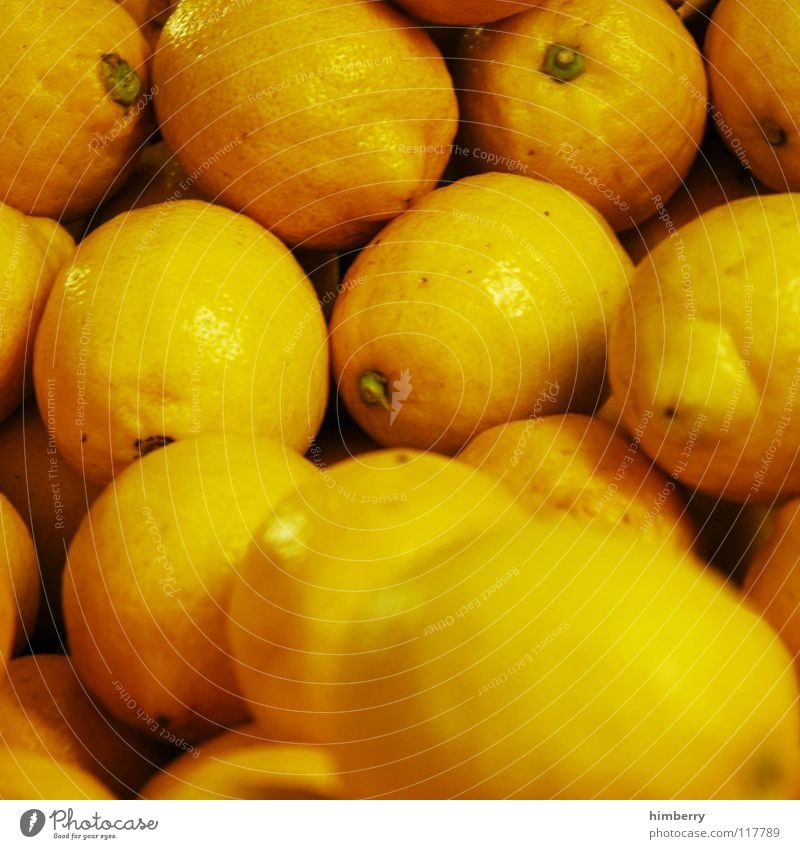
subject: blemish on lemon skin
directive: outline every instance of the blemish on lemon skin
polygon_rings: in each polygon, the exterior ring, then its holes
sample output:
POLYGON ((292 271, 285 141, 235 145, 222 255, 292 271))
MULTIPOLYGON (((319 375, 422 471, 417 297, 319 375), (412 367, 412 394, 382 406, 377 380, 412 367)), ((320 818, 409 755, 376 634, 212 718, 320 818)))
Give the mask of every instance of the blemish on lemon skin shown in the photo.
POLYGON ((764 757, 757 757, 752 763, 751 773, 752 781, 752 786, 759 791, 763 791, 763 796, 770 796, 774 792, 775 788, 780 786, 783 776, 783 772, 779 765, 772 758, 764 757))
POLYGON ((769 119, 761 123, 761 129, 764 136, 767 141, 771 146, 776 147, 783 145, 786 141, 786 132, 775 122, 769 119))

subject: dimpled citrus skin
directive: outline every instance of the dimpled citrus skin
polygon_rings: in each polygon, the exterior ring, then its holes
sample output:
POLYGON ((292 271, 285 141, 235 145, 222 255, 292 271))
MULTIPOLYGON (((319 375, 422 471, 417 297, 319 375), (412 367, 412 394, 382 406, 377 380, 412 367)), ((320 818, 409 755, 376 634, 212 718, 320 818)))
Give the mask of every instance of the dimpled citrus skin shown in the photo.
POLYGON ((457 123, 457 103, 444 61, 430 38, 386 2, 354 3, 349 0, 251 0, 183 0, 167 23, 155 57, 156 109, 162 132, 189 175, 199 169, 198 184, 208 197, 244 211, 292 245, 336 249, 364 244, 383 222, 406 209, 417 197, 433 189, 447 162, 457 123))
POLYGON ((223 733, 205 743, 195 752, 188 752, 167 765, 142 788, 141 797, 148 799, 306 799, 337 798, 342 793, 334 771, 333 758, 322 748, 276 745, 263 739, 254 725, 249 724, 223 733))
POLYGON ((35 344, 34 377, 39 408, 44 411, 51 391, 56 440, 65 458, 94 482, 103 483, 142 454, 164 442, 207 432, 272 436, 304 452, 322 420, 328 389, 328 356, 325 325, 314 289, 280 240, 246 217, 201 201, 182 201, 132 211, 105 224, 87 237, 61 272, 51 293, 35 344))
POLYGON ((668 474, 709 494, 737 501, 768 501, 800 493, 800 327, 798 323, 800 262, 796 244, 800 230, 800 195, 787 194, 743 199, 707 212, 678 231, 678 249, 671 239, 660 243, 635 271, 630 295, 612 328, 609 350, 609 368, 613 393, 623 405, 624 420, 629 429, 645 423, 640 444, 668 474))
POLYGON ((149 88, 146 60, 150 50, 132 18, 112 0, 6 0, 3 5, 5 25, 0 33, 0 93, 6 118, 0 137, 0 200, 34 215, 76 217, 93 209, 124 177, 147 133, 145 104, 142 99, 129 107, 114 100, 101 78, 103 55, 119 54, 140 77, 142 98, 149 88))
POLYGON ((396 0, 396 4, 410 14, 428 22, 450 25, 475 25, 495 21, 524 11, 532 6, 537 5, 540 0, 523 0, 519 2, 512 0, 396 0))
POLYGON ((68 642, 77 674, 100 704, 122 722, 165 742, 196 741, 245 720, 246 712, 236 687, 225 636, 225 610, 231 583, 257 528, 265 522, 273 505, 294 488, 312 485, 319 474, 313 466, 290 449, 274 441, 237 437, 233 440, 217 434, 175 443, 151 454, 118 476, 94 503, 70 544, 63 586, 63 602, 68 642))
POLYGON ((67 260, 74 248, 74 242, 65 229, 50 219, 27 216, 10 206, 0 202, 0 285, 2 289, 0 296, 0 421, 11 415, 29 393, 32 387, 30 358, 35 334, 43 313, 48 295, 60 266, 67 260))
POLYGON ((788 0, 756 0, 746 3, 735 0, 721 0, 714 12, 705 38, 705 48, 712 99, 729 131, 722 134, 730 146, 741 146, 755 175, 768 186, 779 191, 800 191, 800 89, 797 84, 797 56, 800 49, 800 9, 788 0))
POLYGON ((81 766, 120 795, 128 795, 142 784, 171 754, 169 749, 142 735, 138 734, 104 713, 93 703, 78 678, 68 657, 54 654, 38 654, 18 658, 8 663, 8 677, 0 688, 0 740, 3 744, 36 752, 81 766))
POLYGON ((616 230, 624 230, 656 213, 652 198, 659 194, 664 200, 676 191, 695 158, 706 118, 706 82, 701 53, 673 10, 662 0, 641 0, 635 4, 620 0, 546 0, 538 7, 489 27, 466 31, 457 73, 466 146, 484 151, 488 156, 473 161, 485 169, 501 169, 547 179, 577 193, 602 212, 616 230), (551 44, 563 45, 583 55, 584 72, 569 81, 556 80, 541 68, 551 44))
POLYGON ((685 513, 685 505, 674 484, 638 450, 637 442, 616 435, 613 427, 600 420, 581 415, 567 414, 513 422, 483 431, 457 456, 460 460, 498 477, 517 497, 521 504, 536 514, 552 510, 569 514, 582 521, 599 522, 608 528, 622 526, 659 545, 666 542, 685 552, 691 548, 694 538, 692 525, 685 513))
MULTIPOLYGON (((528 518, 519 525, 509 510, 484 523, 468 521, 451 530, 453 509, 447 514, 431 508, 425 535, 414 526, 413 542, 391 520, 391 507, 330 500, 325 508, 314 498, 303 508, 295 495, 280 506, 246 559, 231 602, 232 649, 253 695, 253 715, 265 736, 324 746, 334 756, 348 797, 463 798, 788 798, 800 775, 800 721, 796 708, 798 692, 790 657, 770 627, 752 612, 720 578, 692 556, 638 542, 633 535, 563 518, 556 522, 528 518)), ((423 502, 424 483, 412 491, 423 502)))
POLYGON ((607 224, 591 206, 563 188, 517 175, 489 174, 465 179, 434 192, 389 225, 364 249, 347 273, 332 313, 331 346, 334 373, 343 402, 361 427, 382 446, 405 445, 453 454, 481 430, 512 419, 569 410, 591 412, 603 392, 607 326, 626 294, 631 263, 607 224), (361 397, 360 380, 370 370, 386 378, 386 407, 368 403, 361 397))
POLYGON ((43 799, 48 801, 63 800, 111 800, 115 798, 111 790, 86 770, 75 763, 54 759, 44 754, 16 748, 0 748, 0 799, 9 800, 43 799))

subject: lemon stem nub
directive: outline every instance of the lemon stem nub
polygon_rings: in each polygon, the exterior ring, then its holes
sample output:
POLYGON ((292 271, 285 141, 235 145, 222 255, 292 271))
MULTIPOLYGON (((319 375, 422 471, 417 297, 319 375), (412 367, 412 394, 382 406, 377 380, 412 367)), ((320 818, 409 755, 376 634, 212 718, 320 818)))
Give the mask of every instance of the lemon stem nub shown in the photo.
POLYGON ((771 146, 776 147, 782 145, 786 140, 786 133, 778 124, 771 120, 767 120, 761 123, 762 131, 766 139, 771 146))
POLYGON ((387 395, 388 379, 383 375, 374 371, 367 371, 360 376, 358 383, 360 396, 362 401, 370 406, 381 406, 386 410, 390 410, 390 406, 387 395))
POLYGON ((101 76, 107 91, 115 101, 125 106, 131 106, 137 99, 141 91, 141 79, 134 69, 117 53, 102 54, 101 61, 101 76))
POLYGON ((541 70, 560 82, 568 82, 574 80, 585 71, 585 59, 576 49, 557 43, 553 43, 547 48, 541 70))

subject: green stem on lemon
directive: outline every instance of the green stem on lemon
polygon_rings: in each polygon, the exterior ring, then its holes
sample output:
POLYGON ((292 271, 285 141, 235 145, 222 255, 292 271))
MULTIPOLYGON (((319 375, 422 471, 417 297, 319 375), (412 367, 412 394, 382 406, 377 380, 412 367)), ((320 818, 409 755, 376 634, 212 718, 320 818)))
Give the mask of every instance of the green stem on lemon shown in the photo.
POLYGON ((140 77, 136 72, 118 53, 102 54, 101 61, 101 77, 107 91, 115 101, 125 106, 130 106, 136 101, 140 94, 142 85, 140 77))
POLYGON ((584 57, 575 49, 558 43, 553 43, 548 46, 541 68, 542 71, 560 82, 568 82, 574 80, 586 70, 584 57))
POLYGON ((390 404, 387 395, 388 380, 385 376, 378 372, 372 371, 367 371, 362 374, 358 381, 359 392, 361 400, 369 406, 381 406, 386 410, 390 410, 390 404))
POLYGON ((771 146, 776 147, 785 143, 786 139, 786 132, 775 122, 769 119, 761 123, 761 129, 766 139, 771 146))

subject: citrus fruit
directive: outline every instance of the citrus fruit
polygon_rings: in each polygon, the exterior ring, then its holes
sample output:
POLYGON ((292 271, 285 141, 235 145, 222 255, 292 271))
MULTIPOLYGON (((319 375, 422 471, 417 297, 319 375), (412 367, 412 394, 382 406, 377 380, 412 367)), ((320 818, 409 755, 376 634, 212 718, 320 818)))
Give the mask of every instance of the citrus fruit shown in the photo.
POLYGON ((546 0, 530 10, 489 27, 466 31, 456 78, 463 120, 463 140, 466 147, 484 152, 477 163, 485 170, 503 170, 549 180, 580 195, 604 214, 615 230, 624 230, 656 213, 653 197, 669 198, 679 186, 696 156, 706 119, 706 80, 700 53, 680 20, 663 0, 646 0, 633 4, 620 0, 546 0))
MULTIPOLYGON (((410 542, 388 509, 329 501, 326 513, 304 519, 297 494, 279 507, 246 560, 231 600, 231 644, 254 717, 265 736, 329 748, 348 797, 473 798, 786 798, 800 776, 798 689, 790 658, 774 631, 694 556, 639 542, 634 535, 562 517, 558 522, 518 521, 509 511, 488 524, 457 520, 452 531, 432 525, 410 542)), ((422 485, 412 490, 421 504, 422 485)))
POLYGON ((0 748, 0 800, 19 800, 40 799, 49 801, 62 800, 110 800, 115 798, 110 790, 90 773, 75 763, 59 761, 39 752, 13 748, 0 748))
POLYGON ((2 536, 0 543, 0 673, 4 661, 20 651, 30 638, 35 625, 40 603, 39 574, 35 551, 30 534, 23 520, 5 495, 0 494, 0 532, 2 536))
POLYGON ((71 0, 8 0, 4 5, 5 24, 0 36, 0 90, 7 120, 0 138, 0 152, 5 166, 0 170, 0 200, 33 215, 74 218, 90 211, 124 179, 148 130, 146 120, 149 82, 146 61, 149 50, 133 19, 112 0, 86 0, 77 5, 71 0))
POLYGON ((481 430, 512 419, 564 411, 591 412, 604 394, 607 325, 626 295, 631 264, 608 225, 584 200, 552 184, 515 175, 494 173, 467 178, 430 194, 385 228, 359 255, 344 277, 331 322, 331 349, 334 374, 342 400, 359 425, 381 445, 405 445, 453 453, 481 430))
POLYGON ((396 4, 409 13, 425 21, 449 25, 474 25, 495 21, 524 11, 537 4, 540 0, 396 0, 396 4))
POLYGON ((203 744, 198 750, 184 754, 166 766, 141 789, 142 798, 150 799, 304 799, 337 798, 341 793, 336 777, 332 772, 332 758, 321 748, 276 745, 263 740, 254 726, 248 725, 221 734, 203 744))
POLYGON ((325 324, 315 292, 291 254, 276 238, 248 218, 200 201, 178 201, 121 214, 88 236, 56 280, 37 335, 34 356, 34 377, 39 408, 44 409, 52 392, 54 431, 62 455, 91 481, 103 483, 140 456, 171 441, 206 432, 273 436, 304 452, 322 420, 328 389, 328 356, 325 324))
POLYGON ((237 691, 225 637, 225 607, 233 577, 257 527, 267 519, 272 505, 294 487, 312 483, 318 473, 308 462, 278 442, 213 435, 179 442, 151 454, 119 475, 93 504, 70 544, 63 585, 65 626, 75 669, 93 697, 116 718, 165 742, 181 745, 212 735, 246 719, 246 711, 237 691))
POLYGON ((796 318, 800 305, 797 284, 800 260, 796 249, 800 208, 796 194, 748 198, 711 210, 680 229, 676 243, 662 241, 635 270, 631 294, 612 328, 609 350, 611 383, 629 429, 645 421, 640 445, 668 473, 689 486, 728 500, 768 502, 800 492, 800 421, 795 410, 800 380, 800 335, 796 318))
POLYGON ((156 108, 162 132, 188 173, 198 173, 198 184, 208 197, 247 213, 290 244, 329 249, 342 249, 365 243, 384 221, 407 209, 421 194, 433 189, 447 162, 458 119, 456 100, 444 61, 429 37, 386 2, 353 3, 348 0, 287 0, 279 5, 269 0, 183 0, 167 22, 154 61, 156 108))
POLYGON ((743 588, 747 600, 777 631, 794 658, 796 667, 800 672, 800 576, 798 539, 800 539, 800 500, 794 499, 778 507, 772 514, 772 526, 768 538, 756 552, 746 573, 743 588))
POLYGON ((48 295, 60 266, 68 259, 74 248, 74 243, 68 233, 51 219, 25 216, 10 206, 0 203, 0 261, 3 267, 0 295, 0 404, 0 421, 6 418, 21 404, 31 388, 31 367, 30 358, 33 341, 48 295))
POLYGON ((726 143, 746 161, 757 177, 768 186, 779 191, 800 190, 800 91, 797 85, 797 52, 800 48, 800 13, 795 5, 785 0, 754 0, 745 4, 735 0, 722 0, 715 8, 705 39, 710 88, 715 110, 714 121, 726 143))
MULTIPOLYGON (((353 583, 331 598, 330 617, 344 628, 364 586, 393 586, 398 562, 426 562, 443 551, 451 554, 443 568, 458 581, 462 575, 456 543, 466 535, 482 537, 491 529, 515 535, 531 518, 497 479, 456 460, 430 452, 398 449, 370 452, 328 466, 316 480, 290 494, 274 510, 286 539, 286 557, 339 557, 343 569, 351 563, 356 571, 347 571, 353 583)), ((270 661, 282 646, 302 637, 289 632, 271 648, 265 645, 261 628, 249 625, 255 615, 262 616, 267 599, 251 572, 260 558, 251 552, 233 587, 229 607, 228 636, 240 688, 254 717, 258 720, 265 735, 276 741, 293 742, 298 724, 311 734, 317 715, 294 710, 295 681, 273 676, 270 661)), ((310 619, 306 626, 312 630, 317 624, 310 619)), ((262 545, 259 531, 255 547, 262 545)))
POLYGON ((53 398, 48 398, 42 415, 51 423, 46 423, 33 404, 27 405, 0 426, 0 492, 4 493, 26 524, 33 540, 41 578, 42 594, 39 616, 34 632, 33 641, 55 650, 62 645, 61 578, 68 544, 91 503, 101 490, 85 481, 81 474, 64 461, 57 447, 53 430, 53 398))
POLYGON ((770 194, 769 190, 754 177, 752 171, 744 167, 741 160, 732 154, 714 133, 707 137, 695 162, 680 189, 666 202, 661 198, 653 198, 656 214, 636 227, 620 234, 620 240, 636 265, 660 242, 669 239, 676 249, 680 247, 678 232, 683 225, 715 207, 743 198, 759 194, 770 194))
POLYGON ((41 654, 17 658, 7 665, 8 677, 0 687, 0 740, 3 745, 45 754, 59 761, 77 764, 108 786, 118 795, 128 795, 142 784, 169 755, 169 750, 147 737, 139 735, 118 721, 109 717, 94 704, 76 675, 69 658, 63 655, 41 654))
POLYGON ((459 459, 498 477, 533 514, 547 516, 548 510, 567 514, 583 522, 599 521, 607 528, 622 526, 658 545, 671 544, 684 551, 692 547, 695 534, 682 496, 675 484, 639 451, 637 435, 627 440, 615 434, 614 429, 600 420, 579 415, 567 414, 510 422, 482 432, 458 455, 459 459))

